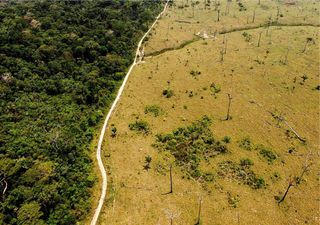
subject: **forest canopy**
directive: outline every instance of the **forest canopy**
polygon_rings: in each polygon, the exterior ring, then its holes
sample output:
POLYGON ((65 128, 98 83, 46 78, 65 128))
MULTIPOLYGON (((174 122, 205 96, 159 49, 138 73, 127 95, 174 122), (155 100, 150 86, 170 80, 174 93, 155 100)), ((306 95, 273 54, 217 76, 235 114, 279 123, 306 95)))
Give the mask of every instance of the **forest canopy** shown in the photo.
POLYGON ((90 157, 89 145, 92 140, 94 130, 115 96, 116 91, 128 67, 132 63, 137 43, 163 5, 158 1, 143 0, 137 1, 109 0, 107 1, 20 1, 0 2, 0 205, 0 224, 74 224, 83 218, 90 207, 90 188, 94 184, 95 178, 92 173, 92 163, 90 157))

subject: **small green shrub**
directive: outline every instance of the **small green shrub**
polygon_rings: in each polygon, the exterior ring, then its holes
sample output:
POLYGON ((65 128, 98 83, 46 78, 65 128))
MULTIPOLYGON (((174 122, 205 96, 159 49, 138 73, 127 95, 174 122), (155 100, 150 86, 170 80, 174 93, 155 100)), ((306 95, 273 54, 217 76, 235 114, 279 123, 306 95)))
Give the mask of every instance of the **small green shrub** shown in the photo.
POLYGON ((156 105, 149 105, 145 107, 145 114, 147 114, 151 113, 154 117, 157 117, 163 114, 164 112, 161 107, 160 107, 156 105))
POLYGON ((171 98, 174 94, 174 91, 170 89, 167 89, 163 90, 162 94, 167 98, 171 98))
POLYGON ((149 126, 147 122, 142 120, 138 120, 140 121, 136 121, 133 123, 129 124, 129 128, 130 130, 139 132, 143 133, 148 134, 150 130, 149 126))
POLYGON ((112 127, 111 130, 111 137, 116 137, 117 133, 117 128, 116 127, 112 127))
POLYGON ((277 155, 270 149, 262 145, 259 145, 255 148, 258 150, 260 155, 264 158, 270 163, 271 163, 275 160, 277 159, 277 155))
POLYGON ((220 86, 214 83, 213 82, 210 86, 210 88, 212 92, 213 96, 214 95, 220 92, 221 90, 220 86))
POLYGON ((221 140, 225 143, 230 143, 231 141, 231 137, 227 136, 226 136, 221 140))

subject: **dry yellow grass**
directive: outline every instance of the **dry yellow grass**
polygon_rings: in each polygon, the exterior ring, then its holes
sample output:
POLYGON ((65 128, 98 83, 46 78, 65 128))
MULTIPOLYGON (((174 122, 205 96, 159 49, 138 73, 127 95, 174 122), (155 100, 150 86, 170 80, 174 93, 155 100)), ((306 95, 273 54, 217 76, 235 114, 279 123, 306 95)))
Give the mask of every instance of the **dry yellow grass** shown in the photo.
MULTIPOLYGON (((319 91, 314 89, 319 83, 319 28, 310 26, 280 27, 269 27, 268 36, 265 28, 234 32, 226 34, 227 50, 222 63, 220 52, 224 47, 222 35, 218 35, 215 40, 199 40, 179 50, 168 51, 155 57, 149 57, 135 68, 111 122, 117 127, 118 133, 115 138, 110 138, 110 128, 104 146, 105 161, 109 175, 108 199, 100 219, 100 224, 169 224, 166 211, 176 212, 179 216, 174 219, 174 224, 194 224, 196 221, 199 197, 203 198, 202 213, 202 224, 307 224, 319 224, 319 181, 317 172, 319 168, 319 91), (213 118, 212 130, 218 140, 230 135, 231 142, 228 146, 230 153, 217 156, 206 163, 201 164, 202 169, 216 174, 218 163, 227 160, 238 162, 243 158, 250 158, 255 164, 251 167, 255 173, 262 176, 267 184, 266 188, 254 190, 245 185, 217 176, 215 181, 200 185, 197 181, 182 178, 184 174, 179 167, 173 164, 174 190, 173 194, 164 195, 169 189, 169 165, 175 160, 168 153, 160 152, 151 146, 155 141, 155 134, 169 132, 178 127, 185 126, 202 117, 204 114, 213 118), (291 189, 285 201, 279 206, 273 196, 284 193, 290 177, 299 175, 309 150, 312 152, 311 159, 314 163, 301 184, 291 189), (269 165, 256 151, 247 151, 240 148, 237 142, 248 135, 254 144, 262 144, 272 148, 279 157, 274 163, 269 165), (296 131, 308 141, 304 144, 295 138, 288 138, 286 134, 287 126, 281 121, 279 125, 270 112, 281 114, 296 131), (151 133, 146 136, 129 130, 128 125, 139 118, 147 121, 151 127, 151 133), (165 115, 153 117, 144 113, 145 105, 158 105, 165 111, 165 115), (227 92, 232 95, 231 113, 232 119, 225 122, 228 101, 227 92), (239 195, 239 203, 235 209, 228 202, 228 192, 233 196, 239 195), (147 155, 152 156, 151 168, 148 172, 142 168, 147 155), (175 92, 172 98, 162 97, 162 91, 168 87, 175 92), (211 82, 221 86, 221 91, 213 96, 210 87, 211 82), (307 38, 312 38, 315 44, 309 43, 306 51, 302 53, 307 38), (195 78, 189 73, 193 70, 202 72, 195 78), (244 31, 252 36, 250 41, 245 41, 244 31), (296 153, 288 153, 288 147, 296 147, 296 153), (281 176, 277 181, 271 178, 275 172, 281 176), (260 47, 257 47, 260 32, 261 36, 260 47), (308 75, 304 83, 302 75, 308 75), (192 90, 193 96, 189 97, 192 90)), ((176 7, 169 10, 168 17, 163 18, 147 46, 154 45, 153 49, 160 50, 166 47, 161 40, 165 33, 164 24, 179 18, 188 19, 184 10, 176 7)), ((184 24, 182 30, 174 28, 170 40, 171 46, 176 46, 175 38, 180 41, 193 39, 193 31, 184 24)), ((195 9, 195 15, 208 17, 200 7, 195 9)), ((311 15, 308 22, 312 23, 316 21, 315 15, 311 15)), ((270 2, 260 1, 274 9, 270 2)), ((207 27, 200 18, 199 26, 207 27)), ((312 7, 312 3, 307 3, 304 9, 312 7)), ((231 20, 227 24, 231 25, 235 23, 231 20)))

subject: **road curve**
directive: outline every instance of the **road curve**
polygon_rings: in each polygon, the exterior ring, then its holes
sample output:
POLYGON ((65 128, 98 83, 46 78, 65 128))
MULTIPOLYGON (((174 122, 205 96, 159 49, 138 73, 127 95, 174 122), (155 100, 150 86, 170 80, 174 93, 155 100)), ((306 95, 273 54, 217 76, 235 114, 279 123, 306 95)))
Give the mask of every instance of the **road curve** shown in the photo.
POLYGON ((99 168, 102 178, 101 197, 100 195, 99 203, 96 209, 93 217, 90 224, 92 225, 96 225, 103 205, 106 196, 107 184, 107 176, 106 171, 101 158, 101 148, 106 129, 111 116, 121 96, 128 79, 134 67, 138 62, 138 58, 140 51, 141 46, 144 40, 147 36, 165 11, 167 7, 170 0, 167 0, 164 7, 163 11, 157 16, 154 22, 147 32, 144 35, 139 42, 137 48, 134 60, 127 73, 120 88, 119 89, 116 97, 105 119, 99 138, 99 140, 96 153, 96 160, 97 158, 99 168))

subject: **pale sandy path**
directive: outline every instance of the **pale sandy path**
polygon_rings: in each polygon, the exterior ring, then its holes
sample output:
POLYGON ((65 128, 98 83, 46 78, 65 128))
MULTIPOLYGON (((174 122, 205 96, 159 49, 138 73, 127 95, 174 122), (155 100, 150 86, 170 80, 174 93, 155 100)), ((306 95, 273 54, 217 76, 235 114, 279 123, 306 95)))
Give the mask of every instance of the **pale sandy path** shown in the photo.
POLYGON ((127 73, 120 88, 119 89, 116 97, 106 117, 101 131, 97 148, 96 157, 101 174, 102 178, 101 197, 100 195, 99 203, 96 209, 93 217, 91 221, 91 225, 96 225, 103 205, 106 196, 107 184, 107 175, 101 157, 101 148, 106 129, 112 113, 116 107, 116 106, 119 101, 125 86, 134 66, 138 63, 139 63, 138 58, 143 41, 150 32, 164 12, 168 6, 169 0, 166 1, 163 11, 157 16, 154 22, 147 32, 144 35, 139 42, 137 48, 134 60, 127 73))

